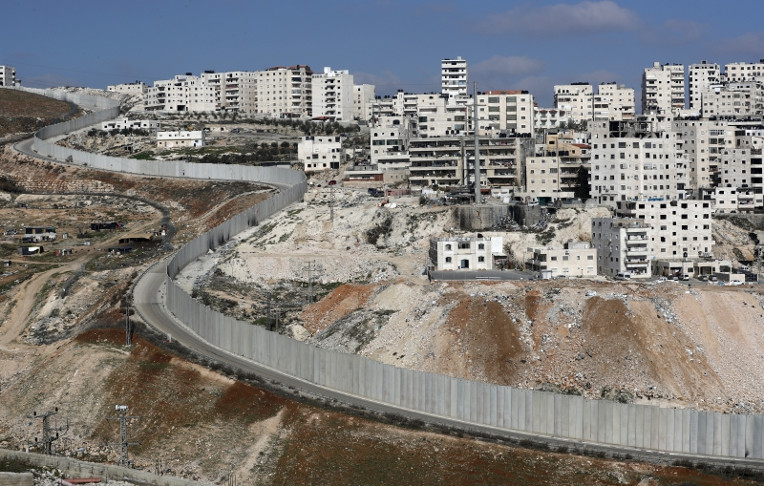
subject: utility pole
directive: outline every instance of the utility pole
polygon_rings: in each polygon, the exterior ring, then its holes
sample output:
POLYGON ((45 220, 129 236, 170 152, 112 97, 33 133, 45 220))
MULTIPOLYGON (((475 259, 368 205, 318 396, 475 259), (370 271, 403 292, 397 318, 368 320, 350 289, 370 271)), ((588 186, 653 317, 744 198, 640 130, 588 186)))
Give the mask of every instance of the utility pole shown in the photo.
POLYGON ((480 184, 480 170, 479 149, 478 126, 478 102, 477 83, 473 82, 473 97, 473 119, 474 141, 474 198, 475 204, 480 204, 481 199, 480 184))
POLYGON ((307 299, 307 303, 308 305, 312 303, 314 299, 313 285, 314 275, 314 271, 321 271, 320 267, 314 261, 310 261, 304 271, 307 271, 307 280, 308 284, 307 299))
POLYGON ((128 416, 127 413, 128 407, 125 405, 114 405, 118 415, 117 417, 108 417, 107 420, 119 420, 120 424, 120 442, 109 444, 120 446, 120 461, 118 465, 129 468, 133 466, 129 459, 128 452, 128 447, 131 445, 139 445, 139 442, 131 442, 128 440, 127 425, 127 421, 131 419, 138 419, 138 416, 128 416))
MULTIPOLYGON (((59 439, 59 431, 55 429, 55 436, 50 425, 50 417, 58 413, 58 409, 56 406, 53 410, 38 416, 35 410, 29 418, 38 418, 42 419, 42 442, 44 449, 44 454, 48 455, 52 455, 52 443, 59 439)), ((35 443, 39 442, 35 436, 35 443)))

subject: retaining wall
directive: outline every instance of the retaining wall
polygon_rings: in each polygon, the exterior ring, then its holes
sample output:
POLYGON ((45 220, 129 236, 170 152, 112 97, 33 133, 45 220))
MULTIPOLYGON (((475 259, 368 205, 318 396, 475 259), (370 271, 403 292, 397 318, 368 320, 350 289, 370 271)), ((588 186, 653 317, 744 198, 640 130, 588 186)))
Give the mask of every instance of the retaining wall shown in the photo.
MULTIPOLYGON (((169 476, 162 476, 139 470, 125 468, 108 464, 87 462, 61 456, 55 456, 0 449, 0 457, 5 461, 20 463, 25 463, 38 467, 50 467, 60 470, 69 477, 98 477, 102 479, 121 480, 159 486, 200 486, 214 484, 200 482, 169 476)), ((11 483, 1 483, 0 484, 13 484, 11 483)))
MULTIPOLYGON (((386 365, 355 355, 320 349, 223 315, 194 300, 171 280, 183 267, 208 251, 226 243, 235 234, 262 221, 302 197, 306 189, 304 174, 284 169, 119 159, 70 150, 45 142, 43 138, 80 126, 76 120, 44 129, 35 141, 35 147, 41 153, 59 158, 71 156, 73 162, 104 169, 158 176, 181 176, 205 179, 248 180, 282 185, 282 189, 274 196, 186 244, 168 263, 166 305, 178 318, 207 341, 230 352, 320 386, 433 416, 489 427, 499 433, 521 432, 556 438, 585 441, 629 449, 679 453, 684 455, 764 459, 764 416, 731 414, 618 403, 470 381, 386 365)), ((87 116, 96 122, 113 112, 109 109, 87 116)))

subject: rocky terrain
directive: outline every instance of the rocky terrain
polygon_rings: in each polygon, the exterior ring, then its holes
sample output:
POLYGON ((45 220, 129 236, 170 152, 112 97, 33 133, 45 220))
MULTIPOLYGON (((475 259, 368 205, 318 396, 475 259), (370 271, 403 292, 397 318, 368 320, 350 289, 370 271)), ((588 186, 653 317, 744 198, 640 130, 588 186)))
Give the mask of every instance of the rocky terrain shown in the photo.
MULTIPOLYGON (((299 204, 241 238, 241 242, 208 259, 207 266, 188 270, 184 282, 188 290, 228 313, 276 328, 319 346, 360 354, 385 363, 464 378, 528 388, 554 390, 590 397, 738 412, 764 412, 764 391, 757 385, 764 377, 764 299, 760 286, 728 287, 693 281, 688 284, 671 282, 618 283, 600 278, 494 282, 430 282, 424 274, 429 237, 463 233, 455 228, 454 208, 422 205, 414 198, 391 199, 384 207, 360 190, 316 188, 299 204), (371 233, 377 234, 374 245, 368 241, 371 233)), ((551 246, 588 238, 589 220, 607 210, 560 210, 545 231, 555 234, 551 246)), ((753 243, 747 231, 725 222, 720 225, 719 252, 753 255, 753 243)), ((509 253, 521 254, 527 247, 540 246, 536 232, 482 232, 487 236, 501 236, 509 253)))

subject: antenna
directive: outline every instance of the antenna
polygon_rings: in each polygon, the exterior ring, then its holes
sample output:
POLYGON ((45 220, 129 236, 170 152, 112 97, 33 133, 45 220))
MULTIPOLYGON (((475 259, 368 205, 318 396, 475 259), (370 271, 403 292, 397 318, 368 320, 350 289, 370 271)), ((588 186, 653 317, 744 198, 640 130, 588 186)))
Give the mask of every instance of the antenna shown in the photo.
POLYGON ((115 410, 118 414, 117 417, 107 417, 108 420, 120 420, 120 442, 109 444, 120 446, 120 458, 119 465, 124 467, 133 468, 133 463, 129 460, 128 451, 128 447, 131 445, 139 445, 141 442, 131 442, 128 440, 127 425, 127 421, 131 419, 139 419, 139 416, 127 416, 128 405, 115 405, 115 410))

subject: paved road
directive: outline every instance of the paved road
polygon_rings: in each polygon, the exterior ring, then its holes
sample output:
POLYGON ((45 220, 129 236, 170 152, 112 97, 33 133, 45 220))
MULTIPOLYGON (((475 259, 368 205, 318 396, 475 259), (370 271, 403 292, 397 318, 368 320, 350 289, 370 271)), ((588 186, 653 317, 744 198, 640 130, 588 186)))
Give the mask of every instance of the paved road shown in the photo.
POLYGON ((473 270, 460 270, 456 271, 430 271, 430 280, 446 280, 451 281, 474 280, 530 280, 534 277, 531 273, 514 270, 508 270, 504 271, 498 270, 485 270, 481 271, 473 270))

